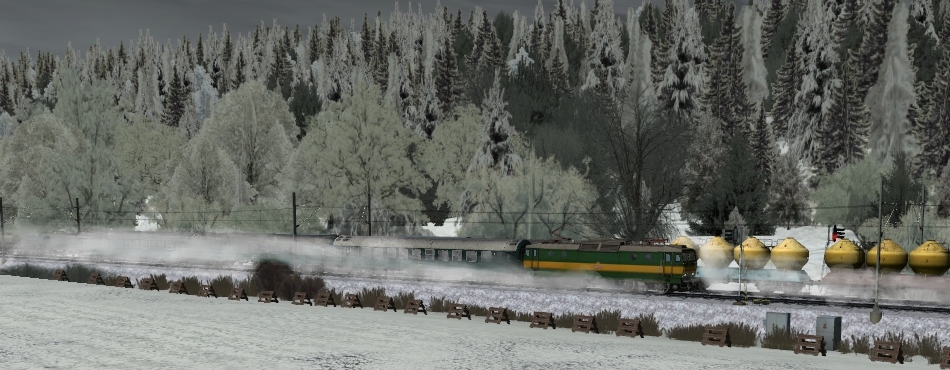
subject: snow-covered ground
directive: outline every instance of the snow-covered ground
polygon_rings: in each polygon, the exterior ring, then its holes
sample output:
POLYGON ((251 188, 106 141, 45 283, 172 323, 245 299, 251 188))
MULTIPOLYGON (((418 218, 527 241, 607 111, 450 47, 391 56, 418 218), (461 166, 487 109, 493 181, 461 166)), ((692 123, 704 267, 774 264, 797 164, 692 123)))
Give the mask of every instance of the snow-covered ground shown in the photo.
MULTIPOLYGON (((164 292, 146 291, 5 276, 0 276, 0 363, 4 369, 60 368, 65 369, 220 369, 232 368, 331 369, 556 369, 583 368, 614 369, 635 368, 666 369, 723 368, 743 369, 754 368, 841 369, 845 368, 888 369, 895 365, 871 362, 866 356, 831 352, 825 357, 795 355, 791 352, 756 348, 721 348, 662 338, 632 338, 571 332, 567 327, 554 330, 531 329, 525 321, 498 325, 484 323, 481 317, 461 321, 445 319, 445 314, 420 315, 327 307, 295 306, 285 302, 270 304, 168 294, 164 292)), ((936 368, 919 357, 900 368, 936 368)), ((751 307, 722 309, 740 311, 757 318, 761 310, 751 307)), ((919 327, 946 332, 947 326, 935 327, 932 321, 922 320, 919 327)), ((687 311, 708 311, 708 306, 682 303, 687 311)), ((646 304, 629 310, 648 309, 646 304)), ((530 302, 530 297, 512 297, 530 302)))

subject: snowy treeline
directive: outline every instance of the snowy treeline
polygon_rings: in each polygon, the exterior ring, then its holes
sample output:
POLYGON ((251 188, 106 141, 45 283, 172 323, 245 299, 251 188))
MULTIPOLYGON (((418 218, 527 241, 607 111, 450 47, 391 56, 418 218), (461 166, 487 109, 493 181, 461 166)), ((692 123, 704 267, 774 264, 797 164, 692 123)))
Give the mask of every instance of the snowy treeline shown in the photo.
MULTIPOLYGON (((548 238, 555 229, 576 237, 669 237, 672 206, 678 202, 693 231, 707 234, 719 228, 736 207, 758 234, 771 232, 775 226, 810 222, 808 186, 821 188, 828 178, 865 159, 888 166, 905 157, 912 174, 933 181, 950 175, 950 50, 943 41, 950 36, 950 14, 942 2, 877 0, 859 1, 762 1, 738 8, 730 2, 673 0, 622 10, 608 0, 593 2, 539 1, 533 15, 500 13, 492 18, 484 9, 397 9, 349 22, 330 17, 309 28, 262 24, 247 34, 233 34, 226 29, 162 44, 142 30, 136 40, 111 49, 96 45, 84 52, 68 47, 64 55, 22 53, 17 61, 0 54, 0 190, 18 221, 58 224, 75 217, 76 197, 82 218, 103 226, 131 225, 135 213, 152 212, 164 228, 179 230, 264 229, 286 232, 291 193, 296 193, 306 230, 351 233, 419 233, 418 226, 460 215, 463 235, 548 238)), ((950 188, 936 185, 931 198, 950 208, 950 188)), ((812 204, 829 205, 832 199, 814 199, 812 204)))

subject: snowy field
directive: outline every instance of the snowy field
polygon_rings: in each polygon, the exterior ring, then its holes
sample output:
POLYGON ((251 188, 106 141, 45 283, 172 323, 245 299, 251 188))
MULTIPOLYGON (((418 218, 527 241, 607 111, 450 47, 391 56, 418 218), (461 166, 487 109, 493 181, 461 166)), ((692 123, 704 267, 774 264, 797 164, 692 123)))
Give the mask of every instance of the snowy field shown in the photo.
MULTIPOLYGON (((720 348, 662 338, 631 338, 570 332, 564 328, 553 330, 530 329, 525 321, 498 325, 484 323, 481 317, 461 321, 447 320, 443 314, 420 315, 327 307, 295 306, 285 302, 270 304, 168 294, 164 293, 6 276, 0 276, 0 363, 4 369, 214 369, 247 368, 310 369, 558 369, 585 368, 608 369, 638 368, 655 369, 788 369, 889 369, 896 365, 872 362, 864 355, 829 353, 827 357, 796 355, 791 352, 756 348, 720 348)), ((919 357, 900 368, 937 368, 919 357)))

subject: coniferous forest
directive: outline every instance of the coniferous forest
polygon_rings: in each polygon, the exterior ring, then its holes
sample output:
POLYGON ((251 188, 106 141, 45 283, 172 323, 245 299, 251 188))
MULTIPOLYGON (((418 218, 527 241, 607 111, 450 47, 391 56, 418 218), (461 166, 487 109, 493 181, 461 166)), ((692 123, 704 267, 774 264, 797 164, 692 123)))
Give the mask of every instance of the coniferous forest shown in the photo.
POLYGON ((161 44, 143 30, 137 40, 112 47, 0 56, 0 193, 7 227, 67 229, 80 218, 85 228, 130 229, 146 217, 166 231, 205 233, 235 231, 290 232, 294 203, 300 233, 423 235, 426 222, 461 221, 460 236, 487 237, 665 238, 675 236, 674 219, 683 217, 694 234, 708 235, 720 230, 736 208, 756 236, 803 224, 838 224, 876 239, 879 193, 884 200, 883 218, 891 233, 912 234, 922 216, 939 231, 927 238, 950 236, 950 0, 757 0, 746 6, 720 0, 668 0, 659 7, 648 1, 638 8, 617 9, 611 0, 543 0, 532 14, 490 14, 482 9, 367 9, 364 19, 344 20, 328 15, 311 25, 261 24, 246 35, 221 28, 161 44))

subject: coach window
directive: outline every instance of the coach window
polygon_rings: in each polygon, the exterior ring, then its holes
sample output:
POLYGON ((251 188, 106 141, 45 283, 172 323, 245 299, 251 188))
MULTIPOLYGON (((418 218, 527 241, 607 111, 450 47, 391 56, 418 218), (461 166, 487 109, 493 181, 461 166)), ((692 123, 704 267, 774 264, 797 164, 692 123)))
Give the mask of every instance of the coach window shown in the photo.
POLYGON ((666 262, 670 262, 671 258, 669 253, 666 253, 665 256, 665 260, 666 262))
POLYGON ((650 261, 651 259, 652 261, 652 255, 650 254, 646 254, 645 256, 646 260, 650 261))
POLYGON ((630 257, 632 261, 636 261, 637 259, 637 257, 635 253, 631 253, 630 256, 630 257))
POLYGON ((548 251, 548 257, 551 258, 553 257, 553 251, 548 251))
POLYGON ((561 256, 561 257, 566 259, 567 257, 567 251, 562 251, 561 256))
POLYGON ((681 256, 679 255, 675 255, 675 261, 677 262, 681 262, 681 256))

